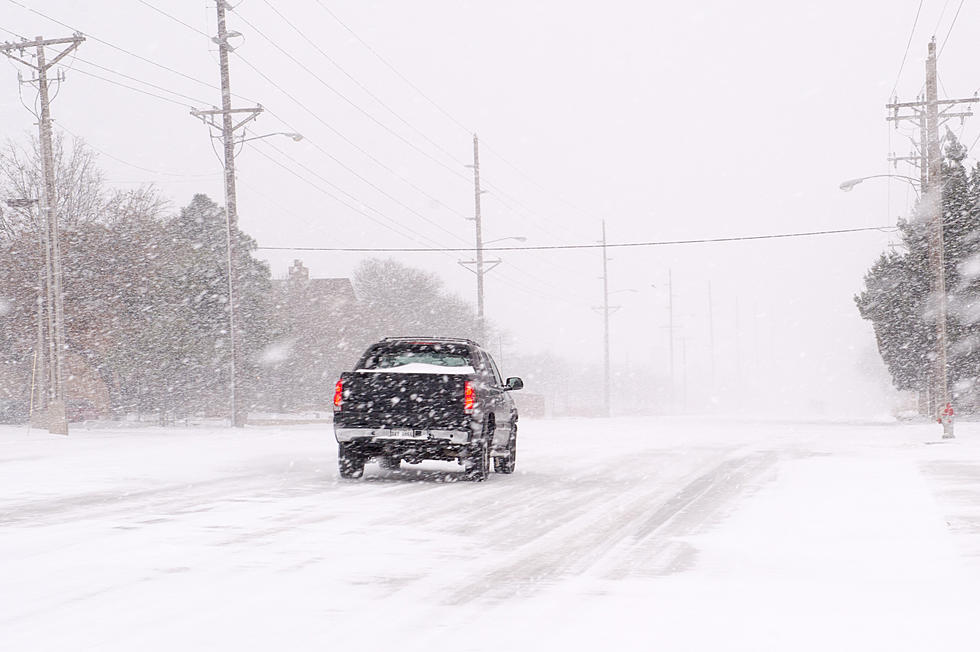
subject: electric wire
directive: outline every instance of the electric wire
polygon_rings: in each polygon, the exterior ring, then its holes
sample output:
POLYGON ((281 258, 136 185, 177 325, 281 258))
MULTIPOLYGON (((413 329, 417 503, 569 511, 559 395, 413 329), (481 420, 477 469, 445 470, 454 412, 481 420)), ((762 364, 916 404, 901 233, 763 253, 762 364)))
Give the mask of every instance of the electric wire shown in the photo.
MULTIPOLYGON (((207 101, 184 94, 132 76, 87 60, 80 57, 76 57, 77 61, 118 76, 150 87, 191 101, 201 105, 208 105, 207 101)), ((191 107, 192 105, 185 105, 191 107)))
MULTIPOLYGON (((393 229, 375 219, 373 221, 401 236, 413 240, 413 238, 401 231, 401 224, 378 209, 366 203, 342 189, 314 170, 293 158, 289 154, 269 143, 265 144, 290 161, 346 197, 374 213, 380 218, 393 225, 397 225, 398 229, 393 229)), ((373 219, 346 200, 342 200, 305 179, 300 175, 293 172, 295 176, 347 207, 370 219, 373 219)), ((540 285, 549 285, 560 292, 564 290, 548 280, 530 272, 521 272, 522 278, 529 278, 535 281, 540 285)), ((443 228, 438 224, 413 210, 403 205, 406 208, 455 239, 465 242, 465 239, 443 228)), ((466 251, 466 248, 457 248, 436 246, 432 250, 449 252, 454 251, 466 251)), ((271 160, 281 167, 286 167, 281 163, 276 161, 263 152, 264 157, 271 160)), ((497 274, 506 278, 512 283, 520 283, 516 280, 510 279, 507 274, 497 274)), ((430 242, 436 242, 430 238, 425 237, 430 242)))
MULTIPOLYGON (((118 51, 194 82, 212 89, 221 91, 219 87, 195 78, 165 65, 87 33, 86 37, 118 51)), ((456 211, 400 175, 392 169, 382 163, 341 134, 335 130, 331 128, 339 136, 360 152, 418 192, 420 192, 433 202, 463 216, 461 212, 456 211)), ((194 107, 164 96, 160 95, 83 70, 79 69, 75 71, 123 88, 174 104, 190 108, 194 107)), ((7 0, 13 4, 42 17, 49 21, 76 32, 82 31, 15 0, 7 0)), ((250 67, 267 81, 320 121, 322 120, 283 89, 276 84, 243 57, 239 57, 250 67)), ((204 36, 207 35, 169 14, 141 0, 141 3, 163 15, 204 36)), ((167 174, 127 162, 104 152, 100 152, 108 157, 135 168, 155 173, 167 174)), ((498 275, 509 285, 513 285, 516 289, 535 296, 545 296, 529 290, 520 283, 508 282, 503 275, 498 275)), ((121 73, 88 62, 87 63, 127 78, 135 79, 121 73)), ((157 87, 167 92, 190 99, 197 100, 177 92, 157 87)), ((302 179, 297 173, 278 162, 273 161, 289 172, 302 179)), ((266 111, 288 126, 285 120, 271 111, 266 111)), ((341 163, 346 169, 365 181, 363 177, 341 163)), ((249 98, 236 94, 234 96, 253 103, 249 98)), ((23 39, 17 34, 9 30, 3 30, 23 39)), ((314 144, 319 150, 326 154, 326 150, 314 144)), ((140 80, 135 80, 141 83, 147 83, 140 80)), ((156 86, 148 83, 146 85, 156 86)), ((410 240, 414 238, 407 236, 410 240)), ((336 158, 330 157, 339 162, 336 158)))
MULTIPOLYGON (((812 237, 875 231, 883 233, 891 233, 897 231, 897 227, 884 226, 787 233, 693 239, 615 243, 599 243, 564 245, 544 245, 483 247, 483 251, 541 251, 627 248, 720 243, 812 237)), ((476 251, 476 247, 428 249, 424 248, 341 248, 298 246, 262 246, 257 249, 270 250, 353 252, 394 252, 417 253, 440 252, 469 252, 476 251)))
MULTIPOLYGON (((310 186, 334 200, 386 229, 415 242, 420 241, 411 234, 401 232, 394 220, 379 213, 380 217, 392 223, 386 224, 368 213, 340 198, 307 179, 295 171, 256 148, 261 155, 310 186)), ((532 290, 522 283, 512 280, 507 275, 497 275, 501 280, 512 288, 534 297, 558 299, 563 301, 567 298, 532 290)), ((438 252, 451 257, 451 252, 461 250, 457 248, 434 247, 426 250, 438 252)), ((538 279, 539 283, 551 285, 561 291, 561 289, 546 281, 538 279)), ((420 236, 423 240, 434 242, 431 238, 420 236)), ((271 250, 273 248, 260 248, 271 250)))
MULTIPOLYGON (((470 129, 441 105, 434 100, 400 71, 320 0, 316 1, 324 11, 349 33, 379 61, 421 97, 431 105, 451 122, 467 133, 472 134, 474 130, 470 129)), ((595 216, 570 202, 565 198, 550 191, 515 164, 510 161, 483 139, 481 139, 481 146, 530 182, 541 191, 550 196, 554 196, 562 203, 583 215, 598 220, 595 216)), ((487 188, 493 190, 498 194, 508 196, 513 204, 521 205, 528 213, 530 217, 544 221, 558 228, 562 231, 568 231, 568 222, 560 222, 541 215, 530 209, 516 198, 506 193, 492 181, 493 175, 484 175, 483 180, 487 188)))
MULTIPOLYGON (((295 170, 256 147, 254 151, 299 179, 314 189, 354 212, 387 229, 411 241, 419 242, 416 235, 403 229, 394 219, 387 216, 364 202, 358 201, 366 210, 340 197, 300 174, 295 170), (371 213, 377 213, 378 217, 371 213)), ((436 241, 424 236, 418 236, 424 240, 431 242, 436 241)), ((437 250, 449 250, 448 248, 436 247, 437 250)))
POLYGON ((0 30, 14 36, 22 41, 27 41, 27 38, 19 34, 1 26, 0 25, 0 30))
POLYGON ((160 95, 120 82, 111 79, 79 68, 75 72, 104 81, 108 83, 128 89, 139 93, 165 101, 172 104, 187 108, 193 108, 192 106, 180 101, 160 95))
POLYGON ((373 92, 332 57, 314 40, 308 36, 268 0, 263 0, 266 5, 277 15, 295 32, 346 77, 376 102, 402 123, 454 162, 461 165, 466 165, 454 155, 420 129, 415 126, 373 92))
MULTIPOLYGON (((269 83, 285 95, 296 104, 309 113, 316 119, 327 127, 351 146, 413 189, 421 193, 429 200, 463 217, 466 217, 437 198, 428 193, 396 172, 393 168, 382 163, 330 125, 325 122, 319 115, 312 111, 296 98, 274 82, 260 70, 238 53, 234 53, 247 65, 269 83)), ((141 3, 150 8, 191 30, 198 34, 207 35, 203 32, 181 20, 156 7, 145 0, 140 0, 141 3)), ((268 37, 255 26, 242 16, 238 15, 236 16, 248 25, 260 35, 288 56, 299 65, 303 65, 294 59, 274 41, 268 37)), ((349 167, 341 163, 346 169, 356 175, 363 181, 370 184, 377 190, 378 188, 356 173, 349 167)), ((285 120, 266 109, 266 112, 277 117, 281 121, 288 126, 285 120)), ((307 71, 315 76, 317 75, 304 66, 307 71)), ((334 160, 340 164, 339 160, 328 154, 334 160)), ((317 147, 326 154, 328 153, 317 145, 317 147)), ((346 100, 358 109, 350 100, 346 100)), ((320 81, 326 85, 322 78, 320 81)), ((297 130, 290 127, 293 131, 297 130)), ((214 87, 218 90, 221 88, 214 87)))
MULTIPOLYGON (((273 87, 292 101, 297 106, 313 117, 317 121, 346 143, 378 166, 428 199, 439 205, 450 208, 440 200, 409 180, 356 143, 324 119, 320 115, 283 88, 248 60, 236 52, 236 57, 273 87)), ((282 121, 281 117, 277 116, 282 121)))
POLYGON ((201 35, 211 41, 211 35, 168 13, 144 0, 136 0, 141 4, 166 17, 201 35))
POLYGON ((945 0, 943 5, 938 19, 934 28, 932 32, 934 36, 938 31, 940 25, 944 16, 950 0, 945 0))
POLYGON ((942 53, 953 29, 956 23, 957 19, 964 4, 965 0, 960 0, 960 4, 958 6, 955 14, 945 37, 941 45, 937 54, 937 59, 942 53))
MULTIPOLYGON (((220 87, 214 84, 194 77, 154 60, 136 53, 98 37, 84 30, 79 29, 20 2, 19 0, 7 0, 8 2, 37 15, 51 22, 78 33, 82 33, 86 38, 161 69, 198 84, 220 92, 220 87)), ((255 103, 253 99, 237 94, 232 95, 237 98, 248 102, 255 103)))
POLYGON ((920 0, 912 27, 899 70, 891 92, 889 97, 894 97, 899 82, 907 59, 920 15, 924 0, 920 0))
POLYGON ((348 32, 382 63, 411 88, 453 123, 469 134, 473 131, 463 124, 434 100, 427 95, 396 68, 385 58, 355 32, 332 11, 326 6, 322 0, 316 0, 320 7, 348 32))
MULTIPOLYGON (((264 144, 273 149, 285 158, 289 159, 293 164, 303 169, 307 172, 350 198, 369 208, 377 213, 382 214, 382 211, 377 210, 361 200, 348 193, 319 173, 303 163, 297 160, 286 152, 268 142, 264 144)), ((386 197, 407 211, 431 225, 442 231, 453 238, 466 241, 457 234, 450 231, 440 224, 404 203, 380 188, 375 188, 386 197)))
POLYGON ((439 166, 467 182, 470 180, 460 171, 440 160, 411 141, 381 121, 365 109, 352 100, 325 80, 317 73, 282 47, 279 43, 265 34, 262 30, 239 14, 237 18, 243 22, 296 65, 306 72, 342 100, 371 121, 409 147, 439 166))
POLYGON ((111 154, 93 145, 87 138, 83 138, 65 125, 63 120, 58 120, 58 128, 68 133, 76 139, 85 143, 89 148, 106 157, 124 165, 143 171, 158 175, 178 178, 197 179, 211 177, 222 174, 218 172, 210 173, 191 174, 165 171, 145 167, 125 160, 111 154))

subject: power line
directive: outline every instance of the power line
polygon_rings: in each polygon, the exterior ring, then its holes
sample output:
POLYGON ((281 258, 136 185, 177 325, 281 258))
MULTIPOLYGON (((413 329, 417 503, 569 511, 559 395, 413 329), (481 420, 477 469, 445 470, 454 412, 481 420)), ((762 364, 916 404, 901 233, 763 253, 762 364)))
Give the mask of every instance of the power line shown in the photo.
MULTIPOLYGON (((474 132, 427 94, 400 71, 320 0, 316 0, 321 8, 349 33, 375 57, 401 80, 454 124, 469 134, 474 132)), ((553 194, 519 167, 510 161, 483 139, 481 139, 484 147, 504 163, 513 169, 546 194, 553 194)), ((509 197, 512 203, 522 206, 529 214, 552 224, 557 224, 554 220, 541 217, 514 197, 505 193, 502 189, 487 181, 485 185, 490 189, 495 190, 498 194, 509 197)), ((588 212, 578 207, 559 195, 555 196, 566 205, 584 215, 592 217, 588 212)), ((561 224, 561 228, 566 229, 568 224, 561 224)))
MULTIPOLYGON (((91 66, 106 72, 114 74, 121 77, 150 87, 189 100, 198 104, 207 104, 207 102, 199 99, 140 79, 120 72, 114 69, 100 65, 82 58, 75 56, 74 60, 91 66)), ((186 103, 185 106, 191 106, 186 103)))
POLYGON ((0 27, 0 31, 3 31, 11 35, 12 35, 21 40, 24 41, 28 40, 27 38, 21 35, 6 28, 2 27, 0 27))
POLYGON ((208 39, 210 42, 212 36, 205 32, 166 12, 149 3, 144 0, 137 0, 141 4, 166 17, 201 35, 208 39))
MULTIPOLYGON (((311 115, 339 137, 375 163, 413 189, 422 194, 431 201, 465 218, 465 216, 397 173, 394 169, 386 165, 350 140, 335 128, 327 123, 317 114, 311 110, 294 96, 277 84, 249 61, 236 52, 240 60, 248 66, 268 83, 278 90, 300 107, 311 115)), ((349 103, 382 126, 390 131, 388 127, 379 122, 347 98, 333 88, 307 67, 299 62, 283 49, 272 39, 267 36, 253 24, 238 14, 238 18, 281 51, 288 57, 303 68, 331 90, 338 94, 349 103)), ((140 0, 141 3, 189 29, 199 34, 207 36, 207 34, 144 0, 140 0)), ((315 143, 313 143, 316 148, 360 179, 380 192, 384 192, 355 171, 315 143)), ((266 112, 275 117, 292 130, 297 131, 292 127, 282 118, 267 108, 266 112)), ((466 178, 461 173, 456 173, 464 179, 466 178)), ((417 149, 413 144, 406 140, 406 142, 417 149)), ((393 131, 399 138, 405 139, 393 131)), ((435 159, 440 165, 446 166, 435 159)), ((281 16, 283 15, 277 11, 275 12, 281 16)), ((331 62, 339 66, 327 57, 331 62)), ((429 155, 423 152, 427 157, 429 155)))
POLYGON ((937 55, 937 59, 942 54, 943 50, 956 23, 958 17, 965 1, 966 0, 960 0, 960 4, 959 4, 953 19, 937 55))
MULTIPOLYGON (((166 65, 95 36, 85 30, 81 30, 24 4, 18 0, 7 0, 8 2, 37 15, 51 22, 76 32, 84 32, 87 38, 161 69, 211 89, 220 91, 220 87, 187 74, 166 65)), ((238 98, 249 102, 255 101, 237 94, 233 95, 238 98)))
POLYGON ((468 182, 470 181, 463 173, 430 154, 378 119, 373 115, 327 82, 318 74, 283 48, 277 41, 269 37, 260 29, 242 16, 238 14, 238 18, 295 64, 308 73, 322 85, 364 116, 417 152, 451 173, 468 182))
POLYGON ((73 71, 80 73, 136 92, 187 108, 194 108, 184 102, 176 100, 116 81, 85 70, 78 68, 73 71))
MULTIPOLYGON (((321 174, 295 159, 286 152, 270 143, 264 143, 278 153, 317 178, 350 198, 380 215, 384 214, 383 213, 337 186, 321 174)), ((379 187, 372 186, 386 197, 409 212, 452 237, 457 239, 464 240, 461 236, 450 231, 438 223, 399 200, 379 187)))
POLYGON ((316 0, 322 9, 328 14, 397 76, 423 98, 433 106, 453 123, 468 133, 472 133, 473 130, 464 125, 440 105, 432 99, 400 72, 386 59, 347 25, 332 11, 320 0, 316 0))
MULTIPOLYGON (((364 149, 325 120, 316 112, 311 109, 292 94, 287 91, 249 61, 236 52, 238 58, 268 83, 292 101, 346 143, 393 176, 435 203, 448 208, 445 203, 427 192, 384 163, 364 149)), ((285 124, 289 124, 277 116, 285 124)), ((270 110, 270 114, 275 115, 270 110)))
POLYGON ((902 73, 904 68, 913 38, 924 1, 925 0, 920 0, 913 24, 898 73, 892 90, 889 96, 894 96, 902 73))
POLYGON ((264 0, 265 4, 275 13, 294 31, 329 62, 377 103, 430 144, 456 163, 463 164, 456 156, 411 123, 374 93, 319 46, 317 42, 309 37, 268 0, 264 0))
MULTIPOLYGON (((412 241, 419 242, 411 232, 405 232, 398 227, 396 221, 370 206, 355 199, 360 204, 391 224, 386 224, 370 213, 325 189, 267 154, 259 148, 254 148, 255 151, 313 188, 356 213, 395 233, 412 241)), ((440 251, 444 248, 437 247, 426 250, 440 251)), ((430 242, 436 242, 428 237, 419 236, 430 242)))
POLYGON ((944 2, 935 26, 932 32, 934 36, 938 30, 942 20, 945 15, 946 10, 948 7, 950 0, 945 0, 944 2))
POLYGON ((86 138, 83 138, 67 127, 62 120, 59 120, 58 127, 72 136, 76 139, 84 142, 88 147, 102 155, 115 161, 133 168, 158 175, 194 180, 202 178, 218 176, 220 172, 201 174, 188 174, 158 170, 138 165, 117 157, 92 145, 86 138))
MULTIPOLYGON (((579 250, 607 248, 629 248, 661 246, 717 243, 810 237, 875 231, 887 233, 897 231, 896 227, 863 227, 859 228, 775 234, 661 241, 652 241, 602 244, 552 245, 489 247, 483 247, 483 251, 535 251, 558 250, 579 250)), ((419 253, 430 252, 474 252, 476 247, 452 248, 370 248, 292 247, 260 246, 256 249, 267 250, 313 251, 342 252, 415 252, 419 253)))

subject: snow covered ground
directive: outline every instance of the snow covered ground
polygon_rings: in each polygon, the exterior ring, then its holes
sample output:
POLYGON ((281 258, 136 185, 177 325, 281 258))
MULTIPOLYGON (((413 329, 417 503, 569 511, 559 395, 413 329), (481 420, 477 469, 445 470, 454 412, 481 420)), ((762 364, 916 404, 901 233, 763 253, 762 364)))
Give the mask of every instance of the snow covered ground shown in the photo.
POLYGON ((959 423, 958 440, 939 443, 937 426, 865 422, 809 423, 713 419, 619 418, 606 420, 522 421, 517 473, 478 484, 458 481, 458 466, 436 462, 388 473, 371 464, 360 481, 339 481, 330 425, 294 425, 245 429, 75 429, 69 438, 0 427, 0 650, 321 650, 325 649, 470 650, 974 650, 980 638, 980 424, 959 423))

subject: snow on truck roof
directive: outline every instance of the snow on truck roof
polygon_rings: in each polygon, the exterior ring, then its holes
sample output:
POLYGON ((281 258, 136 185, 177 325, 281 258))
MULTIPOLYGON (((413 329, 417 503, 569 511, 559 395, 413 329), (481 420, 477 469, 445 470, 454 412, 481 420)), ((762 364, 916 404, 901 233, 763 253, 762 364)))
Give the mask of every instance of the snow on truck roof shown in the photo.
POLYGON ((471 366, 451 366, 435 364, 414 362, 396 366, 377 368, 363 368, 355 370, 359 373, 383 373, 426 374, 451 375, 463 375, 474 374, 476 370, 471 366))

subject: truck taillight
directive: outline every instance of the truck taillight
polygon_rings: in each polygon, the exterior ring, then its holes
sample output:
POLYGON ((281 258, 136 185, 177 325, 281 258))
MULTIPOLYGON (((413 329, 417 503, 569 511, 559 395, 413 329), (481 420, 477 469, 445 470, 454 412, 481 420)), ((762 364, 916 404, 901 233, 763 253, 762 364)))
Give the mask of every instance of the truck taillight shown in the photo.
POLYGON ((475 405, 475 395, 473 383, 470 381, 466 381, 464 388, 464 412, 468 414, 473 412, 475 405))
POLYGON ((342 409, 343 399, 343 380, 338 380, 335 386, 334 403, 335 408, 338 410, 342 409))

